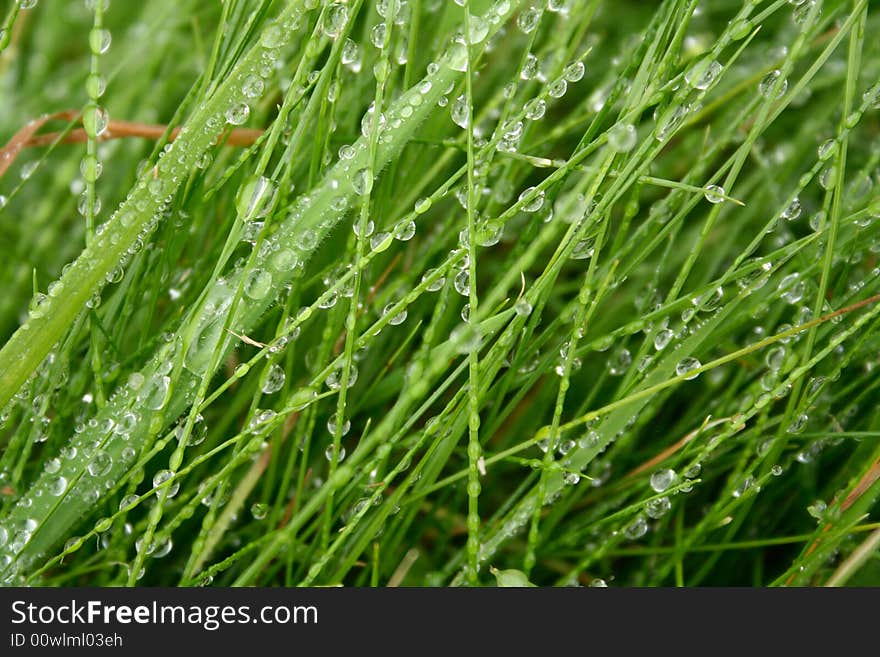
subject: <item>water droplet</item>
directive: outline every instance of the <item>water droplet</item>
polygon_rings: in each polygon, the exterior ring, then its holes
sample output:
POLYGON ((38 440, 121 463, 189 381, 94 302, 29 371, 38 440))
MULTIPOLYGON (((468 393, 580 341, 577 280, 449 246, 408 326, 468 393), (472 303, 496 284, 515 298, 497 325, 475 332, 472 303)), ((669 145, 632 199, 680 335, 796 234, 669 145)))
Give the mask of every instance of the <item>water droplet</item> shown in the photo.
POLYGON ((469 276, 469 272, 467 269, 463 269, 454 277, 454 287, 457 292, 464 296, 469 296, 470 291, 469 284, 470 279, 469 276))
POLYGON ((526 60, 520 72, 520 78, 524 80, 530 80, 535 78, 538 73, 539 67, 539 62, 537 57, 531 53, 527 53, 526 60))
POLYGON ((519 195, 518 201, 523 204, 521 208, 523 212, 533 213, 539 211, 543 206, 545 197, 545 193, 542 189, 535 193, 536 187, 529 187, 519 195), (526 200, 530 195, 535 195, 530 200, 526 200))
POLYGON ((707 201, 713 204, 719 204, 725 200, 725 190, 721 187, 717 185, 707 185, 704 189, 704 195, 707 201))
POLYGON ((150 379, 146 385, 140 392, 138 398, 142 405, 147 408, 153 410, 160 410, 164 407, 170 383, 170 377, 156 375, 150 379))
POLYGON ((684 377, 687 380, 691 380, 695 378, 700 374, 694 371, 701 367, 701 362, 697 359, 690 356, 679 361, 676 366, 676 374, 679 376, 688 375, 684 377))
POLYGON ((481 17, 470 15, 468 18, 469 25, 468 40, 469 44, 474 45, 481 43, 488 35, 490 27, 489 22, 481 17))
POLYGON ((788 88, 788 80, 782 79, 782 73, 779 69, 769 72, 759 83, 759 93, 766 98, 771 98, 772 93, 772 101, 780 98, 785 94, 788 88))
POLYGON ((676 474, 674 470, 670 469, 662 469, 653 473, 650 478, 650 485, 653 490, 658 493, 662 493, 672 486, 676 480, 676 474))
POLYGON ((529 302, 524 299, 521 299, 516 302, 514 306, 514 310, 517 315, 524 317, 530 315, 532 311, 532 306, 529 302))
POLYGON ((837 151, 837 141, 834 139, 828 139, 819 146, 817 151, 819 159, 823 161, 830 159, 837 151))
POLYGON ((685 82, 692 87, 699 90, 706 90, 717 80, 723 69, 722 65, 718 62, 709 58, 705 58, 692 66, 685 74, 685 82))
MULTIPOLYGON (((343 365, 332 371, 326 378, 325 383, 330 390, 336 390, 341 389, 343 377, 343 365)), ((358 369, 352 362, 349 366, 348 375, 348 387, 350 388, 355 385, 358 377, 358 369)))
POLYGON ((809 416, 805 414, 801 414, 796 417, 791 422, 786 430, 790 434, 796 434, 802 432, 806 426, 809 420, 809 416))
POLYGON ((635 146, 637 142, 637 132, 635 126, 631 124, 621 123, 617 123, 608 130, 607 137, 609 146, 614 152, 623 153, 631 151, 635 146))
POLYGON ((667 329, 662 329, 655 335, 653 343, 656 350, 659 351, 665 348, 671 341, 674 336, 674 332, 670 329, 666 328, 667 329))
POLYGON ((630 351, 625 348, 621 348, 615 351, 608 363, 609 373, 613 376, 621 376, 626 373, 632 362, 632 357, 630 351))
POLYGON ((272 276, 268 271, 261 269, 254 269, 247 277, 244 284, 244 293, 249 297, 257 300, 265 298, 270 293, 272 286, 272 276))
POLYGON ((659 519, 669 511, 671 507, 671 503, 669 497, 663 497, 651 500, 646 504, 645 511, 646 515, 653 519, 659 519))
POLYGON ((523 32, 527 34, 535 30, 540 21, 541 15, 541 10, 535 7, 529 7, 521 11, 517 19, 517 25, 523 32))
POLYGON ((637 516, 624 528, 623 532, 625 537, 630 540, 636 540, 642 537, 647 533, 648 529, 647 521, 641 516, 637 516))
POLYGON ((277 191, 277 186, 268 178, 261 176, 252 176, 240 187, 236 196, 236 207, 239 214, 250 219, 258 219, 266 217, 270 211, 277 191))
POLYGON ((546 114, 546 103, 543 99, 537 98, 526 103, 524 107, 525 117, 530 120, 535 121, 540 120, 546 114))
POLYGON ((87 466, 87 470, 90 475, 94 477, 100 477, 108 474, 112 466, 112 457, 105 452, 98 452, 93 457, 87 466))
POLYGON ((226 110, 224 115, 226 122, 232 125, 239 125, 243 124, 248 120, 250 112, 249 106, 246 103, 242 102, 234 105, 226 110))
POLYGON ((787 221, 794 221, 800 217, 802 210, 801 202, 798 197, 795 197, 783 211, 780 216, 787 221))
POLYGON ((352 181, 352 185, 356 194, 362 196, 370 193, 373 187, 374 178, 371 168, 363 168, 355 172, 352 181))
POLYGON ((457 125, 463 129, 467 129, 469 122, 469 109, 465 95, 460 95, 452 104, 450 107, 452 121, 457 125))
POLYGON ((111 44, 111 34, 109 30, 101 28, 94 28, 90 30, 89 37, 89 45, 93 53, 98 54, 106 53, 111 44))
POLYGON ((348 18, 348 11, 346 5, 338 2, 330 5, 325 12, 322 27, 325 34, 329 37, 334 39, 342 33, 348 18))
POLYGON ((256 503, 251 506, 251 514, 255 520, 262 520, 266 518, 268 514, 269 508, 268 504, 262 503, 256 503))
POLYGON ((68 483, 67 479, 62 476, 57 476, 50 481, 48 488, 50 495, 57 497, 62 495, 66 491, 68 483))
POLYGON ((825 514, 827 509, 827 504, 821 500, 817 500, 807 507, 808 514, 817 520, 821 520, 825 514))
MULTIPOLYGON (((164 469, 155 474, 152 480, 153 488, 158 488, 173 478, 175 474, 172 470, 164 469)), ((166 496, 168 498, 172 498, 177 494, 180 484, 179 480, 176 480, 168 486, 166 496)))
POLYGON ((95 138, 100 136, 106 131, 109 121, 109 115, 105 109, 93 103, 89 103, 84 109, 82 119, 84 129, 90 138, 95 138))
POLYGON ((386 251, 393 241, 393 235, 388 232, 379 232, 372 236, 370 240, 370 246, 372 251, 378 253, 386 251))
POLYGON ((286 376, 284 369, 277 364, 272 364, 269 369, 262 387, 262 392, 265 394, 272 394, 280 390, 283 386, 285 382, 286 376))
MULTIPOLYGON (((334 458, 334 452, 335 454, 334 446, 330 444, 325 450, 325 457, 328 461, 332 462, 334 458)), ((336 456, 336 460, 338 463, 343 461, 346 455, 345 447, 340 445, 338 454, 336 456)))
POLYGON ((773 371, 777 371, 781 369, 786 355, 786 349, 782 346, 778 346, 768 352, 765 358, 765 362, 768 368, 773 371))
POLYGON ((585 65, 579 61, 570 64, 564 69, 563 74, 564 79, 571 83, 579 82, 584 76, 585 72, 585 65))

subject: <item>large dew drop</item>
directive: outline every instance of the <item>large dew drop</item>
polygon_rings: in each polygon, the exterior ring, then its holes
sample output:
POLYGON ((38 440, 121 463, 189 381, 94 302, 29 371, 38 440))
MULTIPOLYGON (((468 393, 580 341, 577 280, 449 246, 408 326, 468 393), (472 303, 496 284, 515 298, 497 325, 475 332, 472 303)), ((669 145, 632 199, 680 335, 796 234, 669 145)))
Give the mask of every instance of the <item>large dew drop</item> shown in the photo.
POLYGON ((270 293, 272 286, 272 276, 268 271, 261 269, 256 269, 247 276, 244 285, 244 293, 249 297, 256 300, 263 299, 270 293))

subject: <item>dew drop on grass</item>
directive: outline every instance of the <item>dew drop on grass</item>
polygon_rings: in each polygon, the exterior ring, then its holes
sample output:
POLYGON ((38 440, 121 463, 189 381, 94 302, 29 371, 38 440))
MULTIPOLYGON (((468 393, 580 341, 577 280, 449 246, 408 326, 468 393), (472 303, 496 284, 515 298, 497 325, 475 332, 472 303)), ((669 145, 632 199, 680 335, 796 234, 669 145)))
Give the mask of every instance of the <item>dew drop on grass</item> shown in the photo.
POLYGON ((625 348, 620 348, 613 353, 611 358, 608 363, 609 373, 613 376, 621 376, 625 374, 632 362, 632 357, 630 351, 625 348))
POLYGON ((543 99, 537 98, 526 103, 524 107, 525 117, 530 120, 535 121, 542 119, 546 112, 546 103, 543 99))
POLYGON ((325 34, 329 37, 334 39, 341 33, 345 26, 348 16, 348 11, 345 4, 337 2, 330 5, 325 12, 322 27, 325 34))
POLYGON ((782 346, 778 346, 778 347, 771 349, 767 354, 765 358, 765 363, 770 370, 775 372, 781 369, 786 355, 786 349, 782 346))
POLYGON ((818 520, 821 520, 824 516, 827 509, 827 504, 821 500, 817 500, 811 504, 807 507, 807 511, 809 515, 818 520))
POLYGON ((101 54, 105 53, 109 50, 111 43, 111 34, 109 30, 101 28, 94 28, 90 30, 89 37, 89 43, 91 51, 96 54, 101 54))
POLYGON ((88 474, 94 477, 101 477, 109 473, 112 466, 112 457, 105 452, 97 452, 92 458, 87 467, 88 474))
POLYGON ((286 376, 284 369, 277 364, 272 364, 269 368, 264 382, 262 386, 262 392, 265 394, 272 394, 279 391, 283 386, 285 382, 286 376))
POLYGON ((662 329, 655 335, 653 343, 656 350, 660 351, 666 347, 671 341, 674 336, 674 332, 670 329, 662 329))
POLYGON ((795 197, 781 213, 782 218, 788 221, 795 221, 800 217, 802 210, 801 202, 798 197, 795 197))
POLYGON ((102 135, 106 131, 109 121, 109 115, 105 109, 93 103, 89 103, 84 110, 82 117, 83 127, 87 134, 91 138, 95 138, 102 135))
POLYGON ((167 376, 156 375, 147 382, 140 392, 138 399, 143 406, 151 410, 161 410, 165 404, 165 400, 170 383, 170 378, 167 376))
POLYGON ((463 269, 456 275, 453 282, 456 292, 464 296, 469 296, 470 292, 470 282, 469 272, 467 269, 463 269))
POLYGON ((466 98, 464 95, 460 95, 452 104, 450 107, 451 118, 454 123, 463 129, 467 129, 469 120, 469 110, 466 98))
POLYGON ((224 114, 226 122, 232 125, 239 125, 243 124, 248 120, 250 112, 249 106, 245 103, 241 102, 234 105, 227 109, 224 114))
POLYGON ((802 432, 806 426, 809 420, 809 416, 805 414, 800 414, 794 418, 785 431, 790 434, 797 434, 802 432))
POLYGON ((67 479, 60 475, 50 480, 48 489, 50 495, 57 497, 62 495, 66 491, 68 483, 67 479))
POLYGON ((759 93, 766 98, 770 98, 773 100, 780 98, 786 93, 788 86, 788 80, 782 79, 782 72, 777 69, 767 74, 759 83, 759 93))
POLYGON ((817 150, 818 158, 823 161, 830 159, 837 151, 837 141, 834 139, 828 139, 819 146, 817 150))
POLYGON ((470 15, 468 19, 469 23, 468 41, 470 45, 475 45, 481 43, 488 35, 490 27, 489 22, 481 17, 470 15))
MULTIPOLYGON (((445 277, 441 276, 427 285, 426 290, 429 292, 434 292, 438 291, 444 287, 445 283, 445 277)), ((436 270, 433 269, 428 271, 423 275, 422 280, 423 283, 436 274, 436 270)))
POLYGON ((630 152, 635 147, 637 140, 637 133, 634 125, 626 123, 617 123, 609 129, 607 136, 609 147, 614 151, 620 153, 630 152))
POLYGON ((533 53, 527 53, 526 60, 520 72, 520 78, 524 80, 530 80, 535 78, 538 72, 539 66, 538 58, 533 53))
POLYGON ((636 540, 644 536, 648 530, 647 520, 641 516, 637 516, 624 528, 623 532, 625 537, 630 540, 636 540))
POLYGON ((376 253, 381 253, 388 249, 393 241, 393 235, 388 232, 379 232, 372 236, 370 240, 370 246, 372 251, 376 253))
MULTIPOLYGON (((331 372, 325 380, 325 383, 330 390, 337 390, 342 387, 343 375, 343 370, 344 364, 331 372)), ((352 362, 349 366, 348 375, 348 389, 355 385, 358 377, 358 369, 352 362)))
POLYGON ((272 286, 272 276, 268 271, 261 269, 256 269, 248 274, 244 284, 244 293, 249 297, 256 300, 263 299, 270 293, 272 286))
POLYGON ((518 316, 525 317, 531 314, 532 310, 532 306, 529 302, 524 299, 519 299, 514 305, 514 311, 518 316))
POLYGON ((580 61, 569 64, 563 71, 563 78, 570 83, 575 83, 583 79, 585 72, 585 65, 580 61))
MULTIPOLYGON (((153 488, 158 488, 174 477, 175 473, 171 470, 167 469, 163 469, 155 474, 152 480, 153 488)), ((166 497, 170 499, 176 495, 179 489, 180 481, 176 480, 170 484, 167 489, 166 497)))
POLYGON ((236 196, 236 207, 240 216, 252 219, 264 218, 270 212, 278 187, 269 179, 263 176, 252 176, 240 187, 236 196))
POLYGON ((361 237, 359 236, 367 237, 371 236, 374 232, 375 226, 373 220, 368 220, 363 227, 363 231, 361 228, 361 223, 359 220, 352 223, 352 229, 355 235, 361 237))
POLYGON ((394 238, 400 241, 409 241, 415 235, 416 229, 416 223, 412 220, 403 220, 394 227, 394 238))
POLYGON ((504 570, 490 569, 496 580, 497 586, 514 588, 525 587, 534 587, 535 585, 531 583, 526 575, 522 571, 513 569, 504 570))
POLYGON ((567 91, 567 81, 563 78, 551 84, 548 90, 548 95, 553 98, 562 98, 567 91))
POLYGON ((355 172, 352 181, 353 188, 356 194, 362 196, 370 193, 373 187, 374 179, 372 171, 370 168, 363 168, 355 172))
POLYGON ((693 88, 700 90, 706 90, 716 81, 723 69, 722 65, 718 62, 709 58, 705 58, 692 66, 685 74, 685 82, 693 88))
POLYGON ((128 511, 134 508, 137 504, 139 500, 139 496, 136 494, 131 494, 126 496, 120 501, 119 506, 119 511, 122 512, 128 511))
POLYGON ((266 518, 268 514, 269 508, 268 504, 262 503, 254 503, 251 507, 250 511, 252 516, 255 520, 262 520, 266 518))
POLYGON ((704 189, 704 195, 707 201, 713 204, 718 204, 723 202, 725 198, 725 190, 721 187, 717 185, 707 185, 704 189))
POLYGON ((650 478, 650 485, 653 490, 658 493, 662 493, 672 486, 676 479, 676 474, 674 470, 670 469, 661 469, 653 473, 650 478))
POLYGON ((529 7, 521 11, 517 19, 517 27, 523 32, 527 34, 535 30, 540 21, 541 15, 541 11, 535 7, 529 7))
POLYGON ((345 436, 349 433, 351 426, 350 420, 346 419, 343 421, 341 427, 337 427, 337 416, 333 415, 327 422, 327 430, 331 435, 335 435, 338 429, 341 436, 345 436))
POLYGON ((380 22, 371 29, 370 35, 370 39, 373 46, 379 49, 383 49, 387 31, 387 27, 385 22, 380 22))
POLYGON ((102 163, 93 155, 87 155, 80 161, 80 171, 83 179, 89 182, 95 182, 100 176, 102 172, 102 163))
POLYGON ((694 371, 701 367, 701 363, 698 359, 691 357, 686 357, 678 362, 676 366, 676 374, 679 376, 683 376, 687 380, 691 380, 695 378, 700 374, 694 371))
POLYGON ((518 201, 523 204, 521 208, 523 212, 532 213, 538 212, 543 207, 545 198, 545 193, 542 189, 535 194, 536 187, 529 187, 520 194, 518 201), (526 200, 530 195, 535 195, 530 200, 526 200))
MULTIPOLYGON (((407 311, 408 310, 404 309, 396 314, 392 316, 389 320, 389 325, 400 325, 406 320, 407 316, 407 311)), ((387 316, 393 309, 393 307, 397 304, 393 303, 389 303, 383 310, 383 316, 387 316)))
POLYGON ((346 66, 353 70, 353 72, 358 72, 360 68, 360 48, 358 44, 349 38, 346 39, 341 52, 341 62, 346 66), (357 70, 354 69, 356 65, 357 70))
POLYGON ((686 104, 684 105, 675 105, 668 108, 656 117, 656 130, 655 137, 657 141, 665 141, 671 137, 681 126, 691 110, 691 106, 686 104))
POLYGON ((645 509, 646 515, 653 519, 659 519, 669 511, 671 507, 671 503, 668 497, 663 497, 651 500, 647 503, 645 509))
MULTIPOLYGON (((325 457, 328 462, 332 462, 334 458, 335 451, 333 445, 329 445, 325 450, 325 457)), ((339 450, 337 455, 336 453, 336 459, 337 463, 341 463, 344 459, 346 455, 346 452, 344 446, 340 445, 339 450)))

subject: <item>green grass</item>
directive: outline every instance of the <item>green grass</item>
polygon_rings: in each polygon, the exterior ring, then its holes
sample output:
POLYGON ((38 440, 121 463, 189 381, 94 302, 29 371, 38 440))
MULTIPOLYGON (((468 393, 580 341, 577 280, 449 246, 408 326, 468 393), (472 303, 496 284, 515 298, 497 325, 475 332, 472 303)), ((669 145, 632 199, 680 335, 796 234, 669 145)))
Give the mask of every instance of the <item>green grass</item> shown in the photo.
POLYGON ((263 0, 43 3, 27 9, 7 0, 0 42, 0 140, 45 114, 78 110, 38 128, 58 137, 20 150, 0 181, 0 283, 0 582, 36 585, 727 585, 863 585, 880 583, 876 505, 880 484, 880 302, 880 43, 880 12, 868 0, 778 1, 424 0, 332 3, 315 0, 263 0))

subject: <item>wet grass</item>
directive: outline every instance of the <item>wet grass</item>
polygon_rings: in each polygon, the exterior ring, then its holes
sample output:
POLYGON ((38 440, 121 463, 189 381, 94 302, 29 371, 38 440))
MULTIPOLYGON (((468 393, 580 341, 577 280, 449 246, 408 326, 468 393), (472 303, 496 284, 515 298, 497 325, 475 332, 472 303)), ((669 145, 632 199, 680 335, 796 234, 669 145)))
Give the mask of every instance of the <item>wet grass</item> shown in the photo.
POLYGON ((594 0, 347 2, 155 2, 139 8, 118 2, 8 8, 0 44, 2 164, 0 222, 3 232, 0 374, 0 573, 5 584, 132 585, 771 585, 876 584, 880 453, 876 375, 880 314, 879 46, 868 36, 880 26, 880 14, 864 0, 616 3, 594 0))

